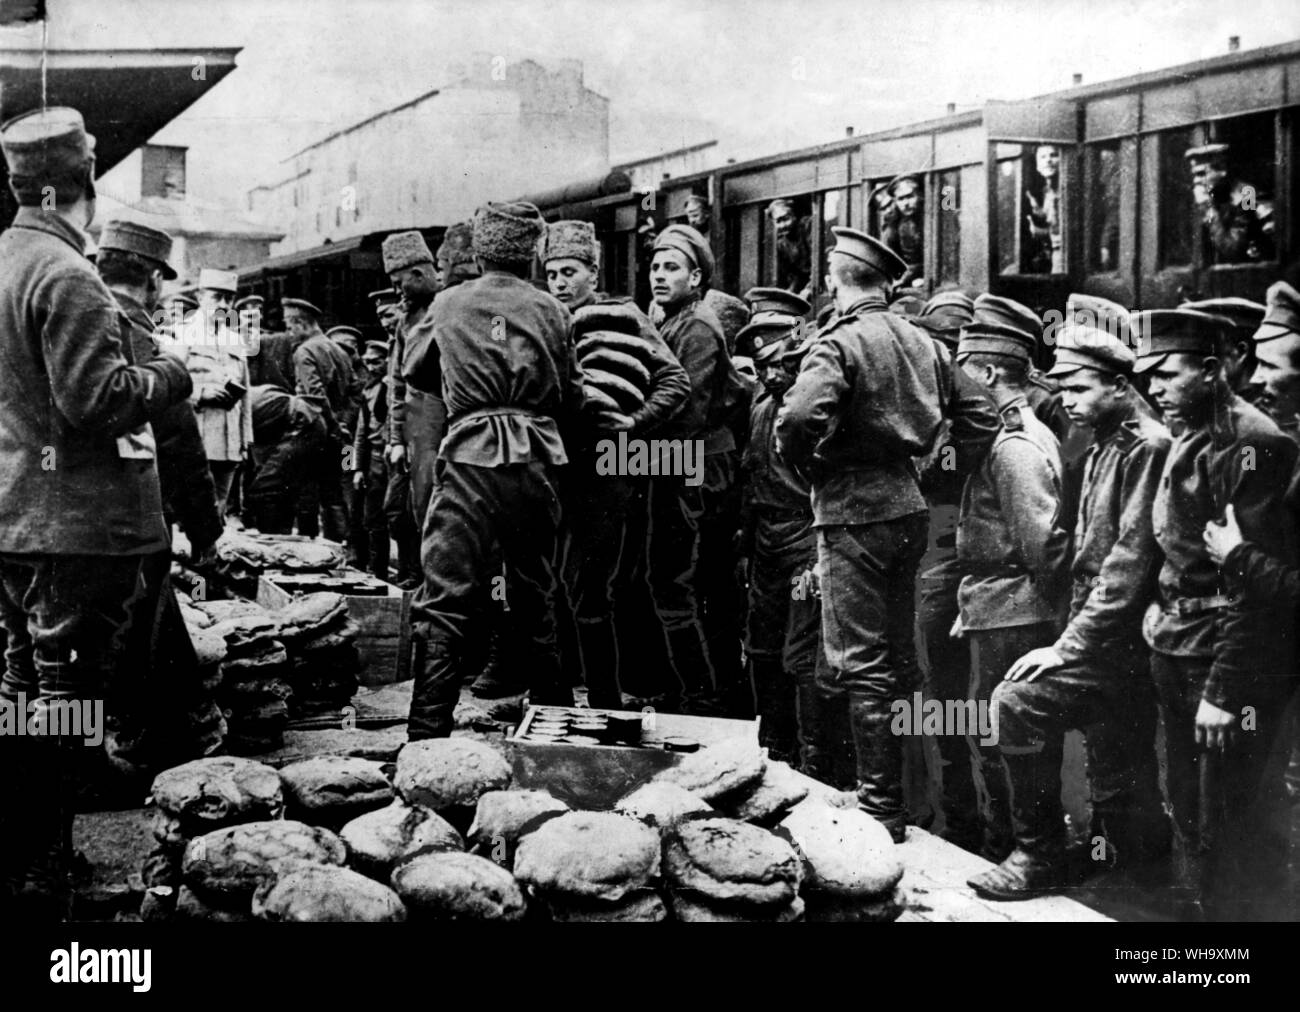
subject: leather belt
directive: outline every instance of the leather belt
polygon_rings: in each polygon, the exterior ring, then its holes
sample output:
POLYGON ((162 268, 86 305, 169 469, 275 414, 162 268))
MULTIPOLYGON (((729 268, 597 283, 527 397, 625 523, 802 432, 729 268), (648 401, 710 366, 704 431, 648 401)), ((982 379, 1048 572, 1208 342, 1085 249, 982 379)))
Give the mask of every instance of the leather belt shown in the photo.
POLYGON ((1175 598, 1171 600, 1162 602, 1162 609, 1167 612, 1184 617, 1218 609, 1233 605, 1239 602, 1241 598, 1228 595, 1219 594, 1207 596, 1175 598))

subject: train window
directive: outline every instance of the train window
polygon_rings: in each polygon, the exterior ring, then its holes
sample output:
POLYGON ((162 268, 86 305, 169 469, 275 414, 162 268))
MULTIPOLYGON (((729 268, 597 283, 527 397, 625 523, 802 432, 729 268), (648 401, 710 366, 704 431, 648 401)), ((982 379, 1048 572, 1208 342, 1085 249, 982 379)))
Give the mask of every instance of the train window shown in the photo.
POLYGON ((1204 261, 1208 264, 1250 263, 1277 259, 1273 215, 1275 160, 1275 122, 1273 113, 1262 113, 1218 121, 1210 125, 1210 144, 1187 153, 1193 197, 1200 224, 1204 261))
POLYGON ((877 197, 881 226, 879 238, 908 264, 908 270, 898 284, 907 285, 922 275, 924 270, 924 227, 925 215, 923 178, 918 175, 905 174, 891 179, 877 197))
POLYGON ((1005 274, 1061 274, 1066 270, 1063 234, 1065 218, 1063 204, 1065 164, 1062 148, 1053 144, 1026 145, 999 143, 997 147, 997 207, 999 272, 1005 274))
POLYGON ((829 251, 834 248, 836 241, 832 229, 836 227, 845 227, 849 226, 848 209, 848 192, 843 190, 825 192, 821 198, 821 247, 822 255, 821 272, 812 279, 814 291, 821 292, 823 288, 829 251))
POLYGON ((961 169, 952 169, 937 173, 935 179, 938 204, 936 219, 936 282, 941 285, 947 283, 958 283, 960 275, 960 231, 961 169))
POLYGON ((1086 229, 1088 269, 1093 272, 1110 272, 1118 269, 1120 214, 1120 143, 1116 141, 1089 146, 1088 151, 1088 191, 1087 208, 1088 224, 1086 229))
POLYGON ((1159 137, 1160 204, 1159 209, 1159 263, 1161 267, 1190 266, 1193 260, 1194 228, 1191 173, 1186 154, 1193 146, 1193 128, 1183 128, 1164 132, 1159 137))
POLYGON ((810 293, 812 272, 811 237, 811 199, 807 196, 789 198, 779 198, 768 204, 765 227, 770 229, 770 240, 763 245, 772 244, 772 260, 765 263, 765 282, 769 280, 777 286, 797 293, 810 293))

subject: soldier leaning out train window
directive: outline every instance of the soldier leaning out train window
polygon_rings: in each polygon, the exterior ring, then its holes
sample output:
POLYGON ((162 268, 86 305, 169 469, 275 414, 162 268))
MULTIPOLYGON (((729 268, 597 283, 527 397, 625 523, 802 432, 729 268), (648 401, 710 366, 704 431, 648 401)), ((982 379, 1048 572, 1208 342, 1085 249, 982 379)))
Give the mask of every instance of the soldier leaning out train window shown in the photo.
POLYGON ((1062 148, 1053 144, 1025 145, 1002 143, 997 145, 997 213, 1000 274, 1060 274, 1066 271, 1064 235, 1064 158, 1062 148))
POLYGON ((1208 265, 1262 262, 1276 260, 1273 212, 1273 178, 1274 142, 1272 116, 1246 117, 1216 125, 1217 141, 1189 149, 1185 154, 1190 170, 1194 215, 1200 226, 1204 262, 1208 265))
POLYGON ((809 197, 780 198, 768 204, 768 214, 771 223, 775 262, 775 286, 808 297, 811 293, 812 262, 811 247, 811 210, 809 197))

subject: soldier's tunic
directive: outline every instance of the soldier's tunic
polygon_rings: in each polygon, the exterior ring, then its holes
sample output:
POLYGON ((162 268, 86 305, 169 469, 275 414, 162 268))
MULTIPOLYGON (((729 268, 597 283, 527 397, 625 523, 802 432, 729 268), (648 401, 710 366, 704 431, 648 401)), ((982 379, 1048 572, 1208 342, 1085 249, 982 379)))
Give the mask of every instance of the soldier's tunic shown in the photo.
POLYGON ((432 302, 421 306, 409 306, 397 329, 390 355, 389 377, 390 401, 389 445, 404 445, 407 450, 407 464, 410 486, 410 507, 417 530, 421 527, 433 489, 435 468, 440 444, 447 430, 447 409, 441 395, 441 378, 437 369, 438 353, 433 344, 428 315, 432 302), (412 364, 417 358, 421 363, 430 389, 419 388, 407 382, 412 364))
POLYGON ((816 538, 814 533, 810 482, 776 453, 774 426, 782 400, 767 393, 751 409, 750 438, 741 460, 743 555, 750 558, 746 650, 753 664, 760 722, 760 740, 778 758, 792 758, 797 742, 803 770, 826 765, 826 751, 811 720, 816 708, 795 703, 817 691, 814 678, 820 648, 821 606, 815 590, 816 538))
POLYGON ((1208 555, 1201 535, 1207 522, 1220 520, 1227 505, 1232 504, 1244 537, 1283 562, 1295 562, 1283 492, 1296 463, 1297 448, 1265 415, 1224 389, 1206 423, 1186 430, 1173 441, 1153 507, 1154 534, 1166 557, 1158 578, 1159 597, 1147 610, 1142 631, 1152 649, 1152 672, 1164 721, 1168 792, 1176 829, 1188 854, 1199 861, 1201 900, 1213 916, 1249 917, 1257 891, 1272 889, 1282 860, 1268 822, 1280 764, 1269 773, 1271 752, 1286 749, 1278 739, 1284 710, 1295 689, 1295 627, 1286 601, 1237 596, 1208 555), (1201 700, 1238 715, 1249 706, 1255 730, 1237 728, 1238 742, 1222 753, 1201 748, 1195 743, 1194 722, 1201 700))
POLYGON ((385 507, 388 485, 388 468, 384 454, 388 444, 388 411, 389 391, 387 377, 368 385, 361 399, 353 445, 354 471, 365 475, 360 502, 360 514, 353 517, 354 526, 365 526, 368 562, 371 573, 387 581, 390 550, 389 531, 385 507))
POLYGON ((1149 652, 1141 636, 1141 617, 1154 594, 1161 556, 1152 528, 1151 512, 1170 445, 1169 430, 1128 403, 1112 424, 1097 429, 1085 463, 1085 477, 1076 532, 1069 622, 1053 646, 1066 664, 1031 681, 1001 682, 992 695, 999 714, 1000 743, 1011 764, 1016 802, 1016 834, 1021 847, 1061 841, 1063 819, 1060 800, 1063 735, 1070 728, 1087 729, 1094 832, 1104 834, 1125 859, 1143 851, 1153 852, 1168 844, 1155 768, 1155 698, 1150 676, 1149 652))
POLYGON ((532 698, 538 702, 571 700, 571 692, 560 682, 554 614, 556 540, 559 518, 557 468, 569 461, 559 432, 584 405, 581 375, 574 356, 569 313, 561 303, 510 273, 491 271, 439 296, 428 319, 432 344, 411 360, 405 378, 419 389, 429 389, 432 375, 438 371, 449 420, 423 534, 424 583, 415 601, 416 679, 408 731, 412 739, 449 735, 463 671, 464 647, 489 599, 490 561, 498 547, 506 565, 505 589, 513 623, 524 644, 520 654, 529 658, 532 698), (426 353, 435 346, 440 360, 435 364, 426 353))
MULTIPOLYGON (((891 704, 916 688, 917 675, 913 628, 915 575, 926 545, 927 513, 912 459, 929 453, 939 434, 951 378, 928 333, 890 313, 884 298, 869 296, 849 307, 817 336, 775 422, 777 446, 786 461, 810 476, 822 593, 822 626, 829 681, 849 692, 858 757, 860 805, 899 835, 904 823, 900 741, 890 730, 891 704)), ((989 428, 976 412, 957 419, 963 429, 989 428)))
POLYGON ((662 624, 677 685, 666 687, 670 696, 681 694, 685 707, 707 712, 717 706, 718 671, 727 662, 713 651, 735 649, 740 635, 735 629, 730 639, 711 623, 703 608, 705 551, 702 535, 714 512, 721 507, 734 480, 734 436, 726 422, 738 394, 735 369, 728 357, 720 322, 697 294, 673 307, 659 328, 662 339, 685 371, 690 382, 690 395, 678 413, 663 427, 659 438, 699 442, 704 451, 703 483, 689 486, 686 476, 655 476, 650 483, 650 530, 647 568, 655 609, 662 624))
MULTIPOLYGON (((573 631, 591 706, 599 708, 621 708, 620 688, 627 688, 624 661, 628 646, 615 632, 615 610, 634 603, 643 607, 649 603, 637 597, 631 581, 645 570, 639 565, 645 552, 649 477, 597 473, 597 441, 617 436, 614 432, 577 433, 568 448, 571 461, 563 482, 563 526, 560 555, 563 584, 573 621, 573 631)), ((633 416, 628 438, 655 438, 686 400, 691 388, 686 373, 649 319, 629 302, 593 293, 586 300, 568 306, 574 314, 589 306, 623 306, 638 317, 640 336, 650 350, 648 356, 652 363, 644 405, 633 416)))
POLYGON ((1259 200, 1257 188, 1234 180, 1220 187, 1201 212, 1202 230, 1210 263, 1222 264, 1267 261, 1275 257, 1276 249, 1272 227, 1272 203, 1259 200))
MULTIPOLYGON (((1059 602, 1068 576, 1070 535, 1060 524, 1063 471, 1056 439, 1032 413, 1023 395, 1011 395, 999 401, 1002 428, 983 464, 972 474, 963 491, 957 534, 958 563, 964 573, 957 595, 962 625, 971 647, 970 679, 965 698, 984 705, 1013 662, 1029 650, 1051 644, 1056 637, 1059 602)), ((1010 791, 1005 767, 995 744, 983 740, 977 732, 966 736, 980 767, 989 802, 983 818, 984 856, 999 861, 1011 850, 1010 791)), ((971 812, 951 813, 967 825, 976 821, 971 812)), ((958 765, 948 771, 960 776, 965 771, 958 765)))
POLYGON ((254 427, 254 456, 257 470, 247 489, 246 506, 249 525, 263 533, 286 534, 292 533, 299 492, 307 483, 311 467, 325 450, 327 439, 323 410, 318 404, 285 391, 274 385, 254 386, 250 392, 254 427))
POLYGON ((318 332, 303 340, 293 352, 296 396, 308 399, 322 408, 328 436, 309 470, 307 484, 299 501, 298 528, 300 535, 315 536, 322 531, 317 514, 324 515, 324 537, 342 544, 347 540, 347 518, 343 500, 341 476, 344 448, 350 445, 351 434, 343 428, 341 420, 346 416, 347 404, 353 384, 353 371, 350 356, 337 343, 318 332))

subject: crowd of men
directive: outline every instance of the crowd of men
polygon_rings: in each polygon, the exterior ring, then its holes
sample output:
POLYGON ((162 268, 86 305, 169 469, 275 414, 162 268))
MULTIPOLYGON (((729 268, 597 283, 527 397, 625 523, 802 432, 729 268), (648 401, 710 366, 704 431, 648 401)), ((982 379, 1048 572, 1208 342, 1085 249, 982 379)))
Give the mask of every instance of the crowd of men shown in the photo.
MULTIPOLYGON (((283 299, 286 335, 262 333, 258 298, 239 298, 234 274, 203 270, 197 300, 160 306, 172 240, 129 220, 105 224, 93 266, 83 251, 94 208, 93 143, 74 109, 49 109, 12 120, 0 134, 20 212, 0 238, 0 348, 11 375, 0 396, 0 619, 9 640, 0 697, 32 700, 38 724, 58 701, 98 695, 113 680, 131 636, 187 650, 168 577, 175 523, 200 567, 234 514, 249 528, 346 541, 354 563, 414 590, 411 740, 449 735, 462 686, 483 697, 571 705, 580 686, 592 706, 759 718, 761 744, 817 779, 856 791, 859 805, 902 841, 908 819, 899 701, 926 698, 992 711, 998 735, 939 724, 944 835, 996 863, 970 885, 1005 901, 1063 889, 1074 881, 1060 788, 1065 734, 1085 733, 1093 829, 1111 863, 1174 868, 1192 916, 1251 917, 1285 876, 1289 828, 1280 814, 1296 672, 1300 292, 1279 280, 1264 305, 1229 298, 1140 312, 1079 294, 1053 326, 1024 305, 992 294, 894 298, 913 266, 883 241, 837 227, 824 278, 833 306, 812 325, 806 275, 735 298, 716 291, 710 241, 690 224, 668 225, 653 240, 649 308, 599 293, 600 241, 587 222, 546 222, 531 203, 489 203, 448 231, 435 254, 417 231, 388 235, 382 253, 391 287, 371 296, 389 341, 364 341, 356 327, 322 328, 323 312, 307 298, 283 299), (1166 782, 1157 777, 1157 721, 1166 782)), ((7 766, 4 841, 5 898, 47 907, 62 895, 79 743, 69 734, 0 735, 7 766)))

